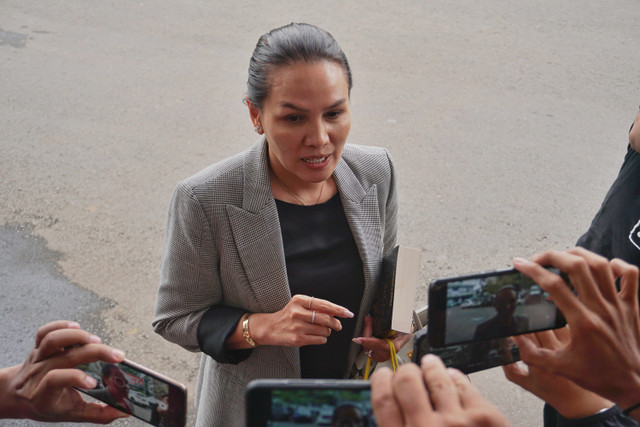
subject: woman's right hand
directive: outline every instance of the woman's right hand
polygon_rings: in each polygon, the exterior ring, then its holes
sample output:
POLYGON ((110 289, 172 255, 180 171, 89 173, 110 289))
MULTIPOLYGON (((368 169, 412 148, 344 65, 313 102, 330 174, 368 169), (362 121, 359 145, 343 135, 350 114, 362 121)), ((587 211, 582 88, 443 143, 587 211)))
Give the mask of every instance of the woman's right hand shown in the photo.
POLYGON ((342 329, 341 322, 335 317, 351 318, 355 315, 346 308, 328 301, 305 295, 298 294, 293 296, 287 305, 280 311, 273 313, 255 313, 251 315, 249 322, 249 329, 252 337, 257 345, 272 345, 296 347, 325 344, 332 330, 338 331, 342 329))

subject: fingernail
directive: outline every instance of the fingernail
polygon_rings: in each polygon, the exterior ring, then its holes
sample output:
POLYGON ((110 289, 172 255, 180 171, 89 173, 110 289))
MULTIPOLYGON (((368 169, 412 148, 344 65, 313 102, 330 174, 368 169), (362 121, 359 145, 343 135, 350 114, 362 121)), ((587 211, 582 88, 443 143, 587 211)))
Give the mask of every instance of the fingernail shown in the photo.
POLYGON ((426 354, 422 359, 422 364, 427 364, 432 363, 436 360, 436 356, 435 356, 432 354, 426 354))
POLYGON ((126 354, 122 351, 117 349, 112 349, 111 353, 114 358, 120 360, 124 359, 125 355, 126 354))
POLYGON ((344 310, 344 316, 342 316, 348 318, 352 318, 354 317, 354 313, 353 313, 347 309, 344 310))
POLYGON ((464 376, 459 370, 452 368, 447 368, 446 371, 450 378, 455 379, 465 378, 464 377, 464 376))
POLYGON ((67 327, 71 329, 80 329, 80 327, 79 323, 71 321, 72 322, 68 322, 67 327))
POLYGON ((362 345, 362 341, 358 338, 353 338, 352 341, 357 344, 362 345))
POLYGON ((89 340, 92 343, 100 343, 102 342, 101 338, 95 335, 90 335, 89 340))
POLYGON ((84 388, 91 389, 95 388, 97 384, 97 381, 92 377, 88 375, 86 375, 83 381, 84 388))
POLYGON ((513 264, 516 265, 527 265, 531 263, 531 261, 525 259, 520 257, 517 257, 513 259, 513 264))

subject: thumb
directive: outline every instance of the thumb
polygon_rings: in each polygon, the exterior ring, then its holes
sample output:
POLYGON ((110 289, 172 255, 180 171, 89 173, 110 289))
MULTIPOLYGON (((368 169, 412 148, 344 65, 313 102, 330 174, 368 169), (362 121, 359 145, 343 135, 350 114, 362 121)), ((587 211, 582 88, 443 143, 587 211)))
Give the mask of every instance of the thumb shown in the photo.
POLYGON ((366 315, 364 319, 364 325, 362 333, 362 337, 372 337, 372 318, 370 315, 366 315))

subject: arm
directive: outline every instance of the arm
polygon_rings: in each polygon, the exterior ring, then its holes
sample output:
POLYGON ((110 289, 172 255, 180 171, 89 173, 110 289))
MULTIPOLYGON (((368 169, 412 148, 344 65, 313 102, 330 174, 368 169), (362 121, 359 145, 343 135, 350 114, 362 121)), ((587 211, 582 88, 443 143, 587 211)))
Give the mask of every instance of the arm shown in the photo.
MULTIPOLYGON (((638 268, 617 259, 610 261, 582 248, 576 248, 566 252, 548 251, 534 257, 532 262, 520 259, 514 260, 514 266, 535 281, 550 294, 568 321, 570 333, 566 341, 553 349, 537 346, 530 335, 514 337, 520 350, 522 360, 528 365, 568 379, 581 387, 594 392, 614 402, 623 409, 631 408, 640 401, 640 317, 638 307, 638 268), (562 279, 539 265, 552 265, 566 273, 577 294, 576 296, 562 279), (616 282, 619 278, 620 290, 616 289, 616 282)), ((635 419, 640 419, 640 407, 630 413, 635 419)))
POLYGON ((372 401, 374 413, 378 424, 391 427, 408 425, 415 426, 507 426, 508 422, 498 409, 485 400, 479 392, 458 370, 446 369, 441 360, 437 356, 428 355, 423 358, 421 368, 414 364, 406 364, 401 366, 395 375, 387 368, 377 369, 371 377, 372 401))
POLYGON ((219 259, 209 225, 201 206, 192 190, 182 182, 174 192, 169 211, 161 271, 161 281, 157 295, 153 325, 155 331, 166 339, 192 351, 200 351, 197 333, 200 321, 208 309, 221 303, 222 297, 222 289, 219 272, 217 267, 219 259))
POLYGON ((38 331, 34 348, 22 364, 0 370, 0 418, 27 418, 39 421, 52 422, 68 421, 76 422, 108 423, 114 420, 128 415, 106 405, 86 402, 74 387, 87 388, 95 388, 96 380, 75 368, 79 364, 88 363, 100 360, 113 363, 121 362, 125 355, 120 351, 102 344, 99 338, 81 329, 76 322, 56 321, 42 326, 38 331))

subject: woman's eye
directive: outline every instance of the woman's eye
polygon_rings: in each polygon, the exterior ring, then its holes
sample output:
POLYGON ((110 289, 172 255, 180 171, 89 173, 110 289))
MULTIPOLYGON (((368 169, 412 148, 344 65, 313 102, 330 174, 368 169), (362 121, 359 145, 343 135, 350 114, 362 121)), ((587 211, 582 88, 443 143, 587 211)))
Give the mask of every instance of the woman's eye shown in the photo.
POLYGON ((327 117, 331 119, 334 119, 339 117, 342 113, 341 111, 332 111, 328 113, 327 112, 327 117))
POLYGON ((302 116, 298 115, 288 115, 290 116, 286 116, 286 120, 290 122, 295 123, 299 122, 302 120, 302 116))

